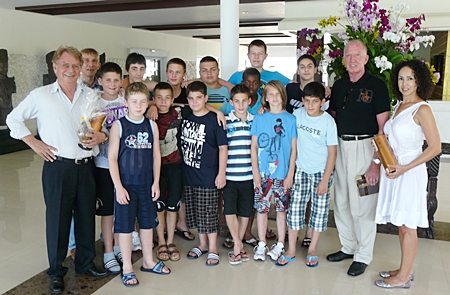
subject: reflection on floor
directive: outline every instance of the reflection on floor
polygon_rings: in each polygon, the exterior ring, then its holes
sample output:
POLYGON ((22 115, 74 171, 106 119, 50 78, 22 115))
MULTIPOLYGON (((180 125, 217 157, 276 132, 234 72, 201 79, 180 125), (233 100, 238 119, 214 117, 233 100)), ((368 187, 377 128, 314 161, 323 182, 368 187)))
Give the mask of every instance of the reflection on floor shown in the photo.
MULTIPOLYGON (((189 242, 175 236, 175 242, 180 250, 182 257, 180 261, 166 263, 172 270, 172 274, 166 276, 144 273, 138 270, 142 263, 139 252, 135 254, 135 271, 141 284, 135 288, 127 288, 123 286, 119 276, 109 276, 103 279, 97 279, 73 273, 73 261, 69 256, 64 263, 71 269, 65 277, 66 290, 63 294, 251 294, 386 294, 386 290, 375 287, 373 281, 379 279, 378 272, 382 270, 396 269, 400 260, 400 252, 397 236, 378 233, 375 246, 374 259, 363 275, 356 277, 351 277, 345 274, 351 262, 350 260, 334 263, 327 262, 324 256, 339 249, 339 240, 336 228, 330 228, 322 235, 318 248, 320 265, 315 269, 307 268, 304 264, 306 249, 298 247, 296 261, 283 268, 276 267, 271 261, 259 262, 251 261, 235 266, 230 265, 227 260, 228 250, 219 246, 221 261, 217 267, 209 267, 205 265, 206 255, 196 260, 189 260, 184 256, 192 247, 197 246, 196 241, 189 242)), ((48 279, 44 271, 48 266, 45 243, 45 229, 44 206, 40 181, 42 160, 29 150, 0 156, 0 293, 11 294, 47 294, 48 279)), ((448 241, 420 239, 418 251, 414 266, 417 277, 410 290, 393 290, 390 294, 406 293, 411 294, 450 294, 450 249, 448 223, 436 223, 437 236, 448 241)), ((97 265, 101 264, 102 244, 97 241, 97 265)), ((246 245, 246 252, 252 252, 251 247, 246 245)), ((275 223, 271 220, 270 225, 275 229, 275 223)), ((220 245, 225 239, 219 238, 220 245)), ((303 237, 303 230, 299 235, 303 237)))

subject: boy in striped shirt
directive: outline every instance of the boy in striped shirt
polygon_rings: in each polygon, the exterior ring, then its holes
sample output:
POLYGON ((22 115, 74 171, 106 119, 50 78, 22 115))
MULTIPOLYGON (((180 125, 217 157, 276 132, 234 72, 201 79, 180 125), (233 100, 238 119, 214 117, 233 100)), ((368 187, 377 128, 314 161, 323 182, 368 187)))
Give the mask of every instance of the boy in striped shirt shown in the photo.
POLYGON ((234 109, 226 116, 228 145, 228 158, 226 170, 226 185, 223 189, 224 208, 223 213, 225 215, 227 224, 234 242, 234 246, 233 251, 229 252, 229 260, 230 264, 235 265, 249 260, 249 254, 244 251, 242 242, 247 226, 249 219, 253 212, 253 200, 254 192, 250 150, 251 148, 251 140, 250 129, 253 119, 253 115, 248 112, 248 107, 251 102, 249 90, 245 85, 240 84, 235 86, 231 91, 231 97, 230 102, 234 109))

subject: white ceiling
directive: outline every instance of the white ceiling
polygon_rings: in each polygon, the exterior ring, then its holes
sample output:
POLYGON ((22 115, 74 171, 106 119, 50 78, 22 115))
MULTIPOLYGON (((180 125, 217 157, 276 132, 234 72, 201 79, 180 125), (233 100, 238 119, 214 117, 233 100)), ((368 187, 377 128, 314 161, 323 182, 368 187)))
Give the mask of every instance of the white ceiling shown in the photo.
MULTIPOLYGON (((55 17, 60 17, 84 21, 123 27, 164 25, 175 24, 216 23, 220 21, 220 5, 211 5, 209 6, 192 7, 131 11, 109 12, 74 14, 60 15, 55 17)), ((240 12, 240 21, 270 21, 283 19, 285 15, 285 4, 281 1, 276 2, 245 4, 240 4, 239 8, 240 12)), ((0 0, 0 8, 14 9, 15 7, 84 2, 95 2, 98 0, 75 0, 71 1, 43 0, 0 0)), ((220 28, 215 29, 173 30, 165 30, 160 32, 169 34, 185 36, 220 35, 220 28)), ((240 34, 275 33, 279 33, 278 26, 260 26, 258 27, 246 27, 240 28, 240 34)), ((296 38, 293 34, 292 36, 272 38, 262 38, 267 44, 277 45, 296 44, 296 38)), ((241 38, 239 43, 247 44, 253 39, 241 38)))

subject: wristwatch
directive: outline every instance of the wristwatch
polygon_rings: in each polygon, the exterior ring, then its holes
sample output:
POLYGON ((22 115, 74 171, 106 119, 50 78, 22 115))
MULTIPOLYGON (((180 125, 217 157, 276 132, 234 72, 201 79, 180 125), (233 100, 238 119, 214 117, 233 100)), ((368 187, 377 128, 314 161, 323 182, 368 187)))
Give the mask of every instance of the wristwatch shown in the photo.
POLYGON ((105 139, 103 143, 102 141, 102 144, 106 143, 108 141, 108 137, 106 133, 102 132, 105 134, 105 139))
POLYGON ((377 163, 377 165, 381 163, 380 159, 376 158, 373 158, 372 160, 376 165, 377 163))

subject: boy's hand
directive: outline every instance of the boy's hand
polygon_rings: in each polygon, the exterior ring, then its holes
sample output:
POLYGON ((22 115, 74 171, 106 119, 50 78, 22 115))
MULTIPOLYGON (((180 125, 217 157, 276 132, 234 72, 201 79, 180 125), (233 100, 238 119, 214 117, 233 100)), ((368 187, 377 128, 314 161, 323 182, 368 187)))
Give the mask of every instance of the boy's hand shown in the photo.
POLYGON ((223 127, 224 130, 226 130, 226 121, 224 113, 219 110, 217 113, 217 119, 218 125, 223 127))
POLYGON ((82 142, 85 147, 92 148, 97 145, 101 143, 105 142, 106 136, 106 134, 100 131, 96 131, 94 130, 89 134, 86 136, 90 138, 82 141, 82 142))
POLYGON ((125 188, 121 187, 123 188, 116 188, 116 198, 118 203, 122 205, 125 205, 129 203, 130 198, 128 193, 125 188))
POLYGON ((159 183, 154 183, 152 186, 151 191, 152 189, 152 201, 156 201, 160 196, 160 190, 159 183))
POLYGON ((261 106, 258 111, 258 114, 263 114, 265 112, 265 108, 262 106, 261 106))
POLYGON ((150 106, 145 116, 147 116, 145 117, 151 120, 154 121, 158 119, 158 110, 156 106, 155 105, 151 105, 153 106, 150 106))
POLYGON ((253 178, 254 183, 254 186, 259 189, 262 190, 262 183, 261 176, 259 174, 257 175, 254 174, 254 180, 253 178))
POLYGON ((323 179, 322 179, 319 184, 316 190, 318 195, 320 196, 326 194, 328 190, 328 181, 326 181, 323 179))
POLYGON ((287 190, 291 188, 292 188, 293 184, 293 177, 289 177, 288 175, 284 181, 284 185, 283 185, 285 190, 287 190))
POLYGON ((219 173, 216 178, 215 180, 215 184, 217 188, 218 189, 222 189, 226 184, 226 179, 225 174, 221 173, 219 173))

